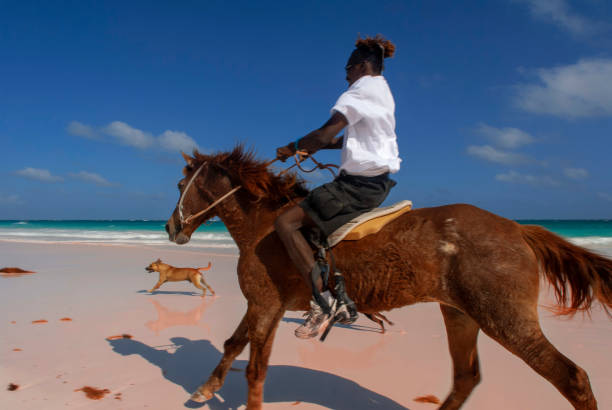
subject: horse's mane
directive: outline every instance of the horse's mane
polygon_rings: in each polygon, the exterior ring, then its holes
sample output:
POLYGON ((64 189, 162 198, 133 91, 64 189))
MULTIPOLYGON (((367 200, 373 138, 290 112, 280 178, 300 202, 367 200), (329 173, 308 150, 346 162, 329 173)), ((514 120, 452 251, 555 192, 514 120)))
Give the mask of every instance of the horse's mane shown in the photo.
POLYGON ((268 168, 269 162, 257 159, 253 150, 244 148, 243 144, 239 144, 231 152, 218 152, 211 155, 207 155, 194 150, 194 160, 190 168, 197 169, 204 161, 208 161, 211 166, 220 168, 226 172, 235 184, 239 184, 252 196, 254 201, 265 201, 272 205, 279 205, 295 198, 307 196, 308 191, 303 182, 295 173, 291 172, 280 175, 274 173, 268 168))

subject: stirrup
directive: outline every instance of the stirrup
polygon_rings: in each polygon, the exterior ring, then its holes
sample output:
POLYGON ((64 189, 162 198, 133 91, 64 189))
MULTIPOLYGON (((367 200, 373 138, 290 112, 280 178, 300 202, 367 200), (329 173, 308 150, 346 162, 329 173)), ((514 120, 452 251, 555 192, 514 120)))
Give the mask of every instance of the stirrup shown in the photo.
POLYGON ((341 272, 336 271, 334 274, 335 283, 334 290, 337 301, 335 319, 336 322, 344 324, 353 324, 358 318, 358 312, 355 303, 350 298, 346 292, 346 289, 344 277, 341 272))

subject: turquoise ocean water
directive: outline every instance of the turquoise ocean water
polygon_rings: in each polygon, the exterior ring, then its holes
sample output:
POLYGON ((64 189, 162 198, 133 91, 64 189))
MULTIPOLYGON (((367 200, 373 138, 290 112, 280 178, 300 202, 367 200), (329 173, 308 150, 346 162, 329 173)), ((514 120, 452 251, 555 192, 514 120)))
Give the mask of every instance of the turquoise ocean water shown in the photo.
MULTIPOLYGON (((37 243, 43 242, 50 243, 88 243, 121 244, 160 245, 171 245, 165 230, 166 221, 154 220, 102 220, 98 221, 94 220, 1 220, 0 225, 0 241, 7 241, 37 243)), ((208 225, 200 227, 192 236, 189 246, 194 247, 219 248, 237 248, 222 222, 216 221, 208 225)))
MULTIPOLYGON (((61 243, 102 243, 156 245, 169 245, 168 237, 164 229, 165 221, 156 220, 152 221, 142 220, 104 220, 100 221, 86 220, 38 220, 34 221, 24 220, 2 220, 0 224, 0 241, 10 241, 38 243, 42 242, 61 243)), ((533 224, 540 225, 582 246, 612 246, 612 220, 518 220, 522 224, 533 224)), ((235 244, 222 222, 218 221, 201 227, 193 234, 190 246, 196 247, 219 248, 235 248, 235 244)))

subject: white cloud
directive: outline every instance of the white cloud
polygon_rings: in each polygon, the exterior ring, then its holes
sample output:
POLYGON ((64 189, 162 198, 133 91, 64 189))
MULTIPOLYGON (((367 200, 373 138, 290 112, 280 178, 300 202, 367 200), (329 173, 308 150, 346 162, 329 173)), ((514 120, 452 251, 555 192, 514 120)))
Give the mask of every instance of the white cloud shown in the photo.
POLYGON ((115 185, 110 182, 103 177, 98 174, 85 171, 81 171, 77 173, 70 173, 69 175, 74 178, 82 180, 86 182, 90 182, 100 186, 110 186, 115 185))
POLYGON ((197 143, 189 136, 185 132, 167 130, 158 137, 158 141, 161 147, 166 150, 171 151, 182 151, 188 153, 190 153, 193 149, 197 149, 198 147, 197 143))
POLYGON ((141 149, 160 149, 168 151, 179 151, 190 152, 194 149, 200 149, 194 139, 184 132, 171 130, 167 130, 156 137, 151 133, 135 128, 124 122, 120 121, 114 121, 104 127, 96 129, 93 127, 73 120, 66 128, 69 134, 92 139, 97 139, 103 134, 111 136, 120 144, 134 147, 141 149))
POLYGON ((549 176, 537 176, 519 173, 512 170, 508 172, 496 175, 496 180, 511 183, 516 183, 533 185, 537 186, 541 185, 556 186, 560 184, 555 180, 549 176))
POLYGON ((540 84, 525 84, 517 86, 516 104, 521 108, 529 112, 552 115, 574 117, 607 116, 612 115, 612 59, 605 59, 584 59, 575 64, 536 70, 540 84))
POLYGON ((5 195, 0 195, 0 204, 5 205, 10 205, 21 204, 22 202, 18 194, 11 194, 10 195, 4 196, 5 195))
POLYGON ((468 154, 490 162, 505 164, 516 164, 533 162, 535 161, 526 156, 512 152, 505 151, 497 149, 489 145, 478 146, 472 145, 473 146, 468 146, 467 151, 468 154))
POLYGON ((494 145, 508 149, 513 149, 525 145, 533 143, 535 140, 531 135, 519 129, 507 127, 503 128, 496 128, 480 122, 476 131, 477 133, 486 137, 493 142, 494 145))
POLYGON ((21 170, 16 171, 15 173, 20 176, 27 178, 41 181, 46 182, 56 182, 63 181, 63 178, 59 176, 55 176, 51 174, 48 170, 44 169, 40 169, 28 167, 21 170))
POLYGON ((576 180, 581 180, 586 178, 589 176, 589 172, 587 170, 580 168, 565 168, 564 170, 564 174, 569 178, 576 180))
POLYGON ((612 202, 612 194, 601 192, 600 193, 599 191, 598 196, 608 201, 612 202))
POLYGON ((154 137, 150 134, 138 129, 132 127, 126 123, 119 121, 114 121, 103 129, 105 133, 117 138, 118 142, 124 145, 132 146, 143 149, 152 146, 155 141, 154 137))
POLYGON ((516 0, 516 1, 527 4, 531 13, 535 17, 543 20, 552 22, 564 29, 575 35, 591 35, 603 28, 602 24, 582 16, 572 11, 566 0, 516 0))
POLYGON ((81 123, 77 121, 71 121, 66 128, 67 132, 72 135, 78 136, 90 139, 96 139, 100 137, 96 132, 91 126, 81 123))

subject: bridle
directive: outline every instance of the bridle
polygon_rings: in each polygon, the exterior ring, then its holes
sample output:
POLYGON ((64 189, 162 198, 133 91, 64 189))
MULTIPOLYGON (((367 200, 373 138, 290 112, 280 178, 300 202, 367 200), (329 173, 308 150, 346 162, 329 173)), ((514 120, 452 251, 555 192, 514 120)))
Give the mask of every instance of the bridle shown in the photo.
MULTIPOLYGON (((186 225, 199 216, 205 213, 219 204, 237 191, 243 187, 238 185, 216 200, 205 209, 185 218, 183 212, 183 203, 185 195, 199 174, 207 163, 205 160, 192 176, 181 194, 178 205, 179 218, 182 225, 186 225)), ((322 164, 315 160, 313 156, 301 151, 297 151, 294 155, 295 163, 279 173, 281 175, 285 173, 295 166, 304 172, 313 172, 317 169, 328 169, 335 178, 336 175, 331 168, 333 167, 338 168, 338 166, 334 164, 322 164), (300 164, 304 159, 301 158, 305 156, 310 159, 315 163, 315 167, 313 169, 309 170, 304 169, 300 164)), ((275 159, 266 164, 267 167, 279 159, 275 159)), ((209 167, 207 168, 205 176, 207 176, 209 167)))
MULTIPOLYGON (((189 223, 194 219, 208 211, 213 208, 235 192, 239 190, 242 186, 240 185, 234 188, 216 200, 210 205, 205 209, 195 214, 189 216, 185 219, 183 212, 183 201, 186 193, 194 182, 196 178, 203 168, 207 163, 205 160, 192 176, 189 181, 182 193, 179 201, 178 208, 181 225, 184 225, 189 223)), ((208 168, 207 169, 205 176, 207 176, 208 168)))

